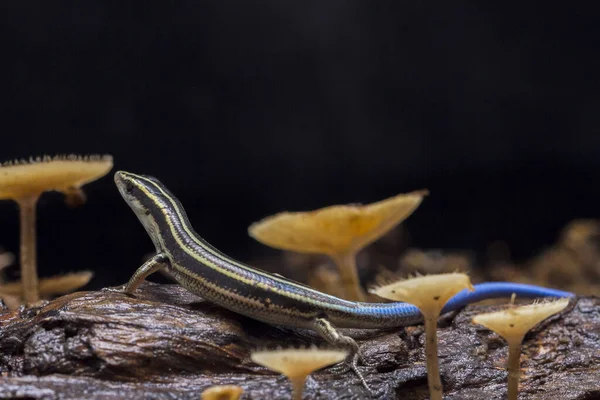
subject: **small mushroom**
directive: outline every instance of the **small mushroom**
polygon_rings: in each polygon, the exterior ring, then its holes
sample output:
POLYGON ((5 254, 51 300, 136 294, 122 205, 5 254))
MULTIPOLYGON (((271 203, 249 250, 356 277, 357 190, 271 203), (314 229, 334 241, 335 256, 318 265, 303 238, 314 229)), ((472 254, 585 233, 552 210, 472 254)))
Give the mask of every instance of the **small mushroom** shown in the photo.
POLYGON ((217 386, 212 386, 204 390, 201 395, 201 400, 239 400, 243 391, 242 387, 235 385, 219 385, 217 386))
MULTIPOLYGON (((45 278, 41 278, 38 285, 40 298, 69 293, 86 285, 90 281, 93 276, 93 272, 89 271, 80 271, 72 273, 45 278)), ((10 282, 0 285, 0 291, 13 296, 23 296, 23 286, 21 282, 10 282)))
POLYGON ((437 320, 445 304, 455 295, 465 289, 473 291, 474 289, 468 275, 463 273, 449 273, 421 276, 397 282, 370 289, 370 292, 386 299, 405 302, 413 304, 419 308, 424 317, 426 339, 425 348, 427 363, 429 392, 432 400, 442 400, 443 389, 439 372, 439 366, 437 350, 437 320))
POLYGON ((304 349, 296 349, 292 348, 288 349, 266 350, 252 352, 251 357, 252 361, 256 363, 272 370, 283 374, 291 381, 293 390, 293 399, 297 400, 301 400, 304 388, 305 381, 309 374, 319 369, 341 362, 348 356, 348 352, 344 350, 328 349, 319 349, 315 347, 304 349))
POLYGON ((80 187, 107 174, 113 168, 112 156, 80 156, 70 155, 64 156, 38 158, 4 163, 0 168, 0 200, 9 199, 16 201, 20 209, 20 239, 21 243, 20 256, 21 272, 25 301, 29 303, 39 300, 36 258, 36 208, 37 200, 43 192, 52 190, 64 193, 69 204, 80 203, 86 198, 80 187))
POLYGON ((4 281, 3 270, 12 264, 14 260, 14 257, 12 253, 0 250, 0 298, 9 309, 17 309, 20 304, 20 299, 16 296, 8 293, 4 291, 3 285, 4 281))
POLYGON ((20 299, 21 298, 2 292, 0 288, 0 299, 9 310, 14 310, 18 309, 18 308, 21 303, 20 299))
MULTIPOLYGON (((11 252, 5 251, 2 249, 0 249, 0 274, 6 268, 12 265, 14 261, 15 257, 14 256, 11 252)), ((3 279, 3 275, 0 275, 0 283, 1 283, 3 279)))
POLYGON ((472 319, 472 323, 481 325, 495 332, 501 336, 507 341, 509 349, 508 364, 508 400, 516 400, 518 395, 518 390, 520 370, 520 358, 522 342, 526 333, 539 323, 549 317, 562 311, 569 303, 569 299, 563 298, 553 301, 536 303, 524 306, 512 307, 506 310, 495 312, 480 314, 476 316, 472 319))
POLYGON ((309 212, 283 212, 264 219, 251 225, 248 230, 250 236, 264 244, 276 248, 303 253, 324 254, 330 257, 338 267, 346 296, 349 300, 364 300, 365 294, 361 288, 356 265, 356 254, 362 249, 382 236, 409 216, 419 205, 428 191, 422 190, 400 195, 366 205, 336 205, 309 212))

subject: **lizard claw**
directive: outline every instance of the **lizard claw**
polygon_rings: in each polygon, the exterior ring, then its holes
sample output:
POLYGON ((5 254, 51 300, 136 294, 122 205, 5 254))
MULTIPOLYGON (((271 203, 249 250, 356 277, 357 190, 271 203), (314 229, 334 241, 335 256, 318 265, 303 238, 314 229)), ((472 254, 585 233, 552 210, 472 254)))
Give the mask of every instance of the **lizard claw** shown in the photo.
POLYGON ((361 364, 367 367, 374 368, 378 365, 377 363, 373 362, 369 362, 362 356, 360 356, 360 360, 361 364))
POLYGON ((351 370, 351 367, 349 362, 345 361, 343 361, 329 368, 328 371, 336 375, 341 375, 346 373, 351 370))
POLYGON ((128 297, 134 298, 138 297, 132 292, 129 292, 125 291, 127 285, 126 284, 115 287, 108 287, 103 289, 103 291, 123 294, 128 297))
POLYGON ((344 361, 328 369, 330 372, 337 375, 346 373, 351 370, 356 374, 364 388, 369 392, 371 396, 377 395, 370 387, 367 383, 363 375, 359 370, 357 365, 359 360, 362 357, 356 352, 352 357, 352 359, 344 361))

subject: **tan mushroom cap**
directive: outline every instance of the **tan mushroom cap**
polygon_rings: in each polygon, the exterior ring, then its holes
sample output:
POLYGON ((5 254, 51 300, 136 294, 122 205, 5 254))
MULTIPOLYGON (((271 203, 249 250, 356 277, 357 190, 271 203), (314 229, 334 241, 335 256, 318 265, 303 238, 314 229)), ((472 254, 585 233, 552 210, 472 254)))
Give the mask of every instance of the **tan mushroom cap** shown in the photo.
POLYGON ((285 349, 256 351, 251 354, 252 361, 267 368, 281 373, 289 377, 304 377, 317 370, 343 361, 348 355, 348 351, 342 350, 310 348, 306 349, 285 349))
POLYGON ((308 212, 283 212, 264 219, 251 225, 248 230, 251 237, 271 247, 305 253, 314 253, 331 255, 359 249, 376 240, 392 228, 405 219, 416 209, 428 193, 425 189, 396 196, 377 202, 366 205, 335 205, 308 212))
MULTIPOLYGON (((41 296, 50 296, 69 293, 78 289, 86 285, 90 281, 93 276, 93 271, 81 271, 45 278, 41 278, 39 282, 39 291, 41 296)), ((9 295, 20 296, 23 294, 23 289, 21 281, 0 284, 0 291, 9 295)))
POLYGON ((425 309, 440 309, 455 295, 465 289, 472 291, 475 290, 468 275, 464 273, 445 273, 420 276, 395 282, 387 285, 371 288, 370 292, 379 296, 390 300, 407 302, 415 305, 422 310, 425 309))
POLYGON ((243 392, 243 390, 240 386, 234 385, 219 385, 217 386, 213 386, 206 389, 202 392, 201 397, 202 400, 238 400, 243 392))
POLYGON ((480 314, 471 319, 473 323, 481 325, 499 334, 507 340, 516 339, 520 339, 530 330, 536 325, 547 318, 563 310, 569 303, 569 298, 563 298, 558 300, 531 304, 523 306, 513 307, 502 311, 480 314))
POLYGON ((69 192, 97 179, 107 174, 113 167, 112 156, 107 155, 101 156, 96 155, 84 156, 69 155, 69 156, 46 157, 5 163, 0 168, 0 199, 19 199, 41 194, 42 192, 52 190, 64 192, 69 192))

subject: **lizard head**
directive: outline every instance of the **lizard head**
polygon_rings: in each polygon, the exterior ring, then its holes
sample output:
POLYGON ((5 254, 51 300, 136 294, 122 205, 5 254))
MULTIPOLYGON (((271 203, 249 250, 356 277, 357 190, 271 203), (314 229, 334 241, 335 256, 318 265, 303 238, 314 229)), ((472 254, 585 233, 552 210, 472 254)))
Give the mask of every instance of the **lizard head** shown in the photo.
POLYGON ((164 249, 163 242, 160 233, 161 226, 166 222, 165 215, 170 208, 168 202, 173 201, 178 202, 170 193, 162 183, 155 178, 147 176, 139 175, 123 171, 117 171, 114 176, 115 183, 122 197, 134 212, 151 238, 158 252, 164 249))

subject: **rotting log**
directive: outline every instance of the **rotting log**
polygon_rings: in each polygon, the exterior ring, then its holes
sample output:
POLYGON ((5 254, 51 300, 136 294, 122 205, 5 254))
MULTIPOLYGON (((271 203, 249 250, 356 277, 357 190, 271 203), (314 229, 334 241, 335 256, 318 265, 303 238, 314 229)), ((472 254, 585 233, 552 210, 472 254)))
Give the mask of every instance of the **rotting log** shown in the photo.
MULTIPOLYGON (((214 384, 237 384, 244 388, 242 399, 289 399, 291 387, 285 378, 252 363, 248 356, 252 348, 298 345, 323 344, 322 340, 311 332, 273 327, 235 314, 203 301, 177 285, 162 285, 145 283, 133 298, 113 290, 73 293, 36 307, 11 311, 6 308, 0 309, 0 398, 63 399, 198 399, 203 389, 214 384)), ((547 320, 526 336, 521 357, 521 399, 600 399, 600 298, 586 297, 574 300, 566 311, 547 320)), ((472 324, 470 319, 477 313, 495 310, 497 306, 470 306, 459 312, 445 315, 440 322, 438 331, 440 366, 446 399, 500 399, 506 396, 506 369, 507 346, 496 334, 472 324)), ((427 399, 426 366, 424 360, 424 332, 421 325, 392 331, 354 331, 367 359, 378 366, 362 368, 369 384, 380 392, 379 399, 427 399)), ((324 370, 307 379, 305 399, 365 399, 369 397, 353 374, 333 375, 324 370)))

